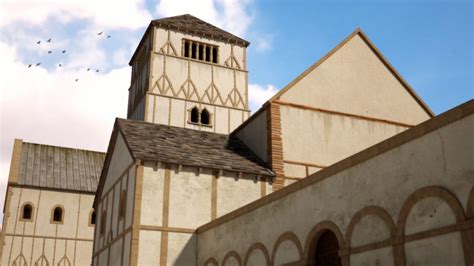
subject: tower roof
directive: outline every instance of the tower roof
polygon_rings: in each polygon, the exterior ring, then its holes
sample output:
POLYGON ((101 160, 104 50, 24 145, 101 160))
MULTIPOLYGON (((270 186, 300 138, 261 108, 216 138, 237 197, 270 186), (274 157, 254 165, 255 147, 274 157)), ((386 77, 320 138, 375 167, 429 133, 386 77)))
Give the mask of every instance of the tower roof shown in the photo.
POLYGON ((232 34, 213 25, 193 16, 189 14, 176 16, 153 20, 151 24, 157 27, 167 28, 182 32, 187 33, 198 35, 203 35, 203 36, 211 39, 233 43, 246 46, 245 47, 249 46, 250 42, 247 41, 232 34))

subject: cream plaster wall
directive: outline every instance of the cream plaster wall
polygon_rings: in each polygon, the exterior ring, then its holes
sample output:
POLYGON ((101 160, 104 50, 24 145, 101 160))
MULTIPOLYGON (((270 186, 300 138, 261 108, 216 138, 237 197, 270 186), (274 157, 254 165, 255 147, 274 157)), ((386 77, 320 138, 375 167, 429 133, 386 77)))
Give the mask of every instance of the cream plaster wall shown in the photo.
MULTIPOLYGON (((288 160, 314 164, 322 166, 328 166, 379 142, 406 130, 406 128, 389 124, 353 118, 349 117, 306 110, 285 106, 280 106, 283 150, 283 156, 284 160, 288 160)), ((285 175, 301 177, 302 171, 301 167, 285 165, 285 175)))
POLYGON ((322 63, 303 78, 294 84, 292 88, 281 96, 280 100, 324 109, 396 121, 415 125, 429 118, 428 115, 369 47, 359 34, 357 34, 322 63))
POLYGON ((171 98, 153 94, 148 94, 148 122, 160 124, 193 129, 224 134, 228 134, 231 132, 248 118, 249 111, 237 109, 233 109, 221 106, 213 105, 177 98, 171 98), (190 123, 189 111, 194 107, 196 107, 200 110, 207 109, 211 114, 211 127, 201 126, 190 123))
POLYGON ((116 146, 112 155, 111 163, 109 169, 100 198, 97 202, 97 229, 94 233, 93 265, 108 265, 110 257, 110 265, 128 265, 130 260, 130 232, 125 232, 130 230, 132 224, 133 208, 135 192, 135 183, 136 169, 120 134, 117 137, 116 146), (125 194, 124 216, 119 218, 120 196, 123 190, 125 194), (103 233, 100 232, 101 223, 105 223, 105 229, 103 233), (106 220, 102 216, 104 209, 106 212, 106 220))
POLYGON ((165 164, 145 163, 144 167, 140 219, 141 228, 139 241, 139 264, 146 265, 155 264, 165 258, 160 258, 160 250, 166 249, 166 265, 192 265, 196 264, 197 243, 192 234, 197 227, 211 221, 214 207, 217 217, 229 212, 261 197, 262 187, 262 182, 266 191, 271 191, 271 186, 268 182, 255 181, 253 176, 244 174, 238 179, 238 173, 225 172, 215 180, 216 170, 204 169, 200 171, 195 167, 182 166, 178 169, 177 165, 171 165, 170 170, 166 170, 165 164), (166 171, 169 171, 169 191, 165 190, 165 181, 166 171), (164 231, 166 242, 161 242, 164 231), (169 208, 164 208, 166 201, 169 208), (216 194, 213 201, 213 190, 216 194), (213 183, 217 186, 213 189, 213 183))
POLYGON ((154 28, 153 50, 151 54, 150 93, 156 96, 148 96, 147 113, 146 121, 156 123, 227 134, 249 117, 247 90, 247 84, 248 74, 244 68, 245 64, 245 48, 177 32, 154 28), (182 42, 183 38, 219 46, 219 62, 215 64, 182 57, 182 42), (213 127, 198 126, 187 123, 189 119, 187 111, 195 105, 202 109, 205 105, 213 117, 213 127), (240 68, 234 63, 227 66, 225 62, 232 56, 232 50, 240 68), (163 98, 155 95, 165 96, 163 98))
POLYGON ((267 161, 267 111, 265 110, 255 115, 257 116, 250 121, 243 127, 234 134, 248 147, 261 159, 265 162, 267 161))
POLYGON ((103 191, 108 191, 115 182, 128 167, 134 162, 132 157, 124 140, 122 134, 118 132, 114 149, 114 153, 112 155, 108 172, 104 182, 103 191))
MULTIPOLYGON (((229 251, 234 250, 243 258, 251 245, 261 241, 270 252, 275 246, 277 238, 285 232, 293 232, 304 248, 309 233, 315 225, 323 221, 332 221, 344 235, 349 223, 356 212, 370 205, 378 206, 386 210, 393 221, 397 221, 402 207, 409 196, 423 188, 434 186, 440 187, 452 194, 465 210, 468 196, 474 182, 472 176, 474 161, 474 143, 472 139, 474 132, 474 115, 470 115, 452 123, 337 173, 329 177, 239 216, 231 220, 198 234, 198 263, 202 264, 211 256, 220 262, 229 251)), ((463 254, 459 232, 405 242, 405 251, 410 250, 406 255, 408 265, 432 265, 437 258, 443 265, 451 264, 455 265, 464 264, 463 254)), ((438 222, 439 217, 452 216, 452 212, 448 211, 435 201, 436 204, 419 203, 421 208, 427 208, 420 222, 432 219, 424 229, 434 228, 430 224, 448 224, 438 222), (430 218, 434 205, 440 213, 430 218)), ((371 252, 365 252, 352 259, 359 261, 371 260, 371 252)), ((420 213, 415 206, 414 214, 420 213)))
POLYGON ((11 265, 22 253, 28 265, 33 265, 44 253, 44 257, 50 264, 54 265, 64 258, 76 265, 90 265, 92 254, 92 244, 94 227, 89 225, 89 214, 92 209, 92 202, 95 195, 69 192, 17 187, 10 186, 11 196, 9 204, 6 208, 4 221, 3 225, 6 245, 3 246, 3 255, 1 259, 1 265, 11 265), (58 205, 64 206, 63 224, 52 224, 52 209, 58 205), (21 207, 27 202, 33 205, 33 216, 31 221, 19 221, 22 213, 21 207))

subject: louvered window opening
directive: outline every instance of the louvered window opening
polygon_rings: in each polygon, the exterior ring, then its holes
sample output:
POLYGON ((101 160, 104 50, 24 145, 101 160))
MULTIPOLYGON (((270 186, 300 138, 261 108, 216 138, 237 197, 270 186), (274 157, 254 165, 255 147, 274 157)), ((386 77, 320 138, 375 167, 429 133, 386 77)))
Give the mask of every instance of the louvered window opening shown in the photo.
POLYGON ((189 40, 183 40, 183 56, 187 58, 191 58, 197 60, 213 63, 218 63, 218 46, 189 40))

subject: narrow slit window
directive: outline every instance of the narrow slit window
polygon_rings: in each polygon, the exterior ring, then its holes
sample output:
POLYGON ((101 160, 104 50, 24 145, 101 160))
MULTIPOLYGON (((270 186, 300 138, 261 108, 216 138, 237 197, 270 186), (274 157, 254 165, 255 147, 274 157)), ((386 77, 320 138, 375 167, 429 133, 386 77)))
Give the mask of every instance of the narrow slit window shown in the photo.
POLYGON ((190 57, 189 52, 190 48, 189 50, 190 43, 189 41, 185 41, 184 44, 184 57, 190 57))
POLYGON ((105 210, 102 213, 102 215, 100 221, 100 234, 102 234, 103 235, 105 231, 106 219, 107 214, 105 210))
POLYGON ((201 124, 206 125, 210 125, 210 113, 206 110, 208 109, 203 109, 203 111, 201 113, 201 124))
POLYGON ((192 57, 193 59, 197 59, 196 52, 197 54, 197 45, 196 43, 192 43, 192 47, 191 51, 192 57))
POLYGON ((198 53, 199 56, 198 57, 199 60, 203 60, 204 58, 204 45, 200 44, 199 46, 198 53))
POLYGON ((199 123, 199 111, 197 107, 193 107, 195 108, 192 108, 190 116, 190 121, 193 123, 199 123))
POLYGON ((211 47, 207 46, 206 45, 205 52, 206 57, 205 55, 205 61, 210 62, 211 51, 211 47))
POLYGON ((33 212, 33 208, 31 204, 26 204, 23 206, 21 220, 28 221, 32 220, 33 212))
POLYGON ((92 226, 96 224, 96 214, 94 210, 92 210, 91 213, 89 223, 90 226, 92 226))
POLYGON ((54 208, 53 213, 52 222, 55 223, 63 223, 63 220, 64 212, 62 207, 57 206, 57 207, 54 208))
POLYGON ((212 61, 213 63, 217 63, 217 60, 218 52, 216 47, 213 47, 212 50, 212 61))
POLYGON ((124 189, 121 193, 120 197, 119 208, 119 219, 124 218, 125 214, 126 191, 124 189))

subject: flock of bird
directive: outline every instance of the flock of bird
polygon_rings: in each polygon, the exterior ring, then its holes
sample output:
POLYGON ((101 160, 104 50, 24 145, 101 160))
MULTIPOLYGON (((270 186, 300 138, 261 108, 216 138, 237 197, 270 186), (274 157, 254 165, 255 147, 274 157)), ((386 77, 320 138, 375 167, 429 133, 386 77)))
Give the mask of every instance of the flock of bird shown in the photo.
MULTIPOLYGON (((39 62, 35 64, 28 64, 28 66, 26 67, 30 68, 33 66, 37 67, 41 65, 41 62, 39 62)), ((49 43, 53 42, 52 41, 52 38, 50 38, 44 42, 49 43)), ((102 32, 98 32, 97 35, 100 36, 104 34, 103 30, 102 32)), ((60 53, 64 54, 68 51, 66 50, 61 50, 60 53)), ((40 40, 39 40, 35 43, 38 45, 40 45, 42 41, 40 40)), ((111 38, 111 35, 104 35, 107 39, 111 38)), ((48 50, 47 52, 48 54, 52 54, 53 52, 52 50, 48 50)), ((90 70, 95 71, 89 67, 89 68, 86 69, 87 72, 92 71, 90 70)), ((62 67, 63 65, 64 64, 60 63, 59 62, 58 67, 62 67)), ((95 69, 96 74, 97 73, 101 71, 99 69, 95 69)), ((77 78, 76 77, 75 82, 79 82, 79 78, 77 78)))

